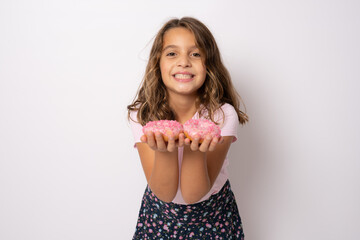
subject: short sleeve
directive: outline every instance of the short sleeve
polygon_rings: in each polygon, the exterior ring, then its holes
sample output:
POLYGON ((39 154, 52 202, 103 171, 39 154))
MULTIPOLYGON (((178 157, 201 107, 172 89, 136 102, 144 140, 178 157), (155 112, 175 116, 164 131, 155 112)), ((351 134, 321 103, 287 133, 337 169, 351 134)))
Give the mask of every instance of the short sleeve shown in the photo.
POLYGON ((234 136, 233 142, 237 141, 237 132, 239 124, 238 117, 237 113, 233 106, 227 103, 220 108, 222 109, 224 113, 225 118, 223 121, 223 115, 221 111, 219 109, 216 115, 216 121, 221 124, 220 125, 221 131, 221 136, 234 136))
POLYGON ((130 121, 129 119, 131 129, 133 134, 134 140, 134 147, 136 147, 136 143, 137 143, 142 141, 140 139, 143 134, 142 129, 143 128, 141 124, 138 122, 137 121, 137 111, 131 111, 130 114, 130 121))

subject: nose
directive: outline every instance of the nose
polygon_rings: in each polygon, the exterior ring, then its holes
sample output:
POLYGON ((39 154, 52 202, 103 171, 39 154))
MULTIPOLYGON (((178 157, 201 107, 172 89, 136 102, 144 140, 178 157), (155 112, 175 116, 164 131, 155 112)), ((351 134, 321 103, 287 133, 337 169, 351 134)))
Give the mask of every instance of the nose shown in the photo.
POLYGON ((191 62, 189 58, 189 56, 185 55, 181 55, 183 56, 179 56, 178 60, 177 65, 183 67, 191 67, 191 62))

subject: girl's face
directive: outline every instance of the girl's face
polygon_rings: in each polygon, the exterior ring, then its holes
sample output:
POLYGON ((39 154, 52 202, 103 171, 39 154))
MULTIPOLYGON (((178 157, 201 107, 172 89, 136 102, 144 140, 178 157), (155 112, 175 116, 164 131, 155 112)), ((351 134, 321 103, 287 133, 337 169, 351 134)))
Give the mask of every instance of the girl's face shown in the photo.
POLYGON ((204 83, 206 76, 206 68, 204 64, 204 57, 199 48, 196 47, 195 38, 191 31, 182 27, 178 27, 167 30, 163 37, 163 46, 160 61, 160 67, 162 79, 171 97, 173 94, 188 95, 196 95, 197 91, 204 83))

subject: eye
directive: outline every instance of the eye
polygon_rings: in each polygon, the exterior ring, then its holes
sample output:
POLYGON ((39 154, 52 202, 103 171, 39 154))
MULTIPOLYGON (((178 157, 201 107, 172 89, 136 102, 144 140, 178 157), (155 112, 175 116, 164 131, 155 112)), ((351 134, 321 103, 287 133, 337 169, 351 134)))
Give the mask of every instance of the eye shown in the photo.
POLYGON ((193 55, 192 56, 196 57, 200 57, 202 56, 198 53, 196 52, 191 54, 193 55))
POLYGON ((175 56, 175 53, 174 52, 170 52, 165 55, 167 56, 175 56))

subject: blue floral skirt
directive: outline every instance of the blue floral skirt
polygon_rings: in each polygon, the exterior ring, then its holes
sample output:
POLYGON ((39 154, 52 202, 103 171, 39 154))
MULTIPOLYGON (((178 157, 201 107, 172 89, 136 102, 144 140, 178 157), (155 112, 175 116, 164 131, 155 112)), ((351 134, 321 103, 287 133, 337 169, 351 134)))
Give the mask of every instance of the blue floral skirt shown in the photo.
POLYGON ((229 179, 219 192, 213 195, 207 200, 198 203, 186 205, 173 203, 166 203, 157 198, 147 185, 139 213, 136 229, 133 239, 149 240, 157 239, 161 240, 176 239, 222 239, 227 240, 244 239, 244 234, 241 220, 235 198, 230 186, 229 179))

